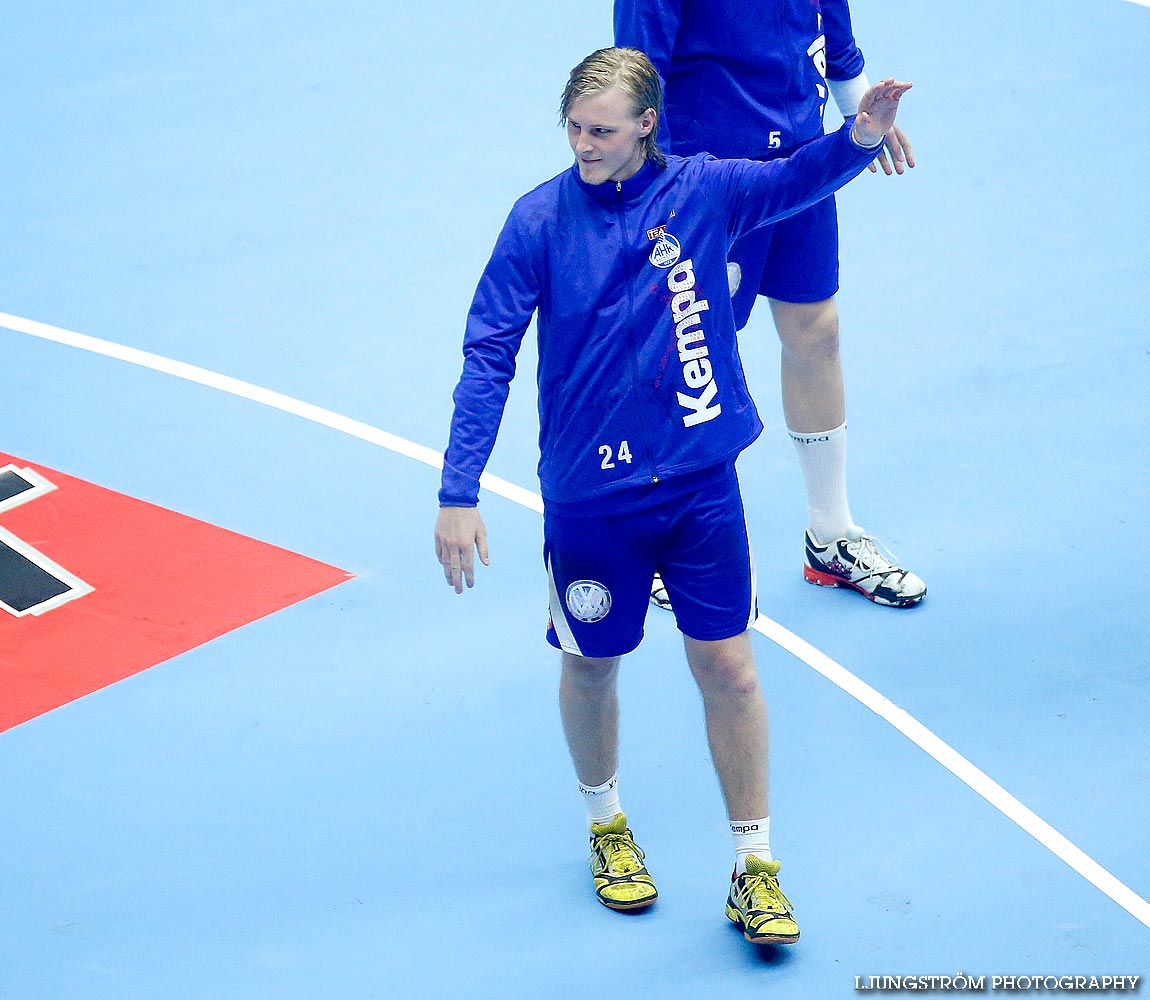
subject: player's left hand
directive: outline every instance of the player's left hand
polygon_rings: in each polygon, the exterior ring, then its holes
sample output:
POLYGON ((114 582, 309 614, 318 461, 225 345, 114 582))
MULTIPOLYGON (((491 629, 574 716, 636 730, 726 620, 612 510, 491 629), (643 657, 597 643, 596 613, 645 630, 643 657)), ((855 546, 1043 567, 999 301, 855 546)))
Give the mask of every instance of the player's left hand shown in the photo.
POLYGON ((913 148, 909 139, 896 123, 888 132, 882 149, 877 158, 868 165, 868 170, 876 174, 880 165, 888 177, 893 173, 900 175, 904 173, 905 167, 913 168, 915 164, 913 148))

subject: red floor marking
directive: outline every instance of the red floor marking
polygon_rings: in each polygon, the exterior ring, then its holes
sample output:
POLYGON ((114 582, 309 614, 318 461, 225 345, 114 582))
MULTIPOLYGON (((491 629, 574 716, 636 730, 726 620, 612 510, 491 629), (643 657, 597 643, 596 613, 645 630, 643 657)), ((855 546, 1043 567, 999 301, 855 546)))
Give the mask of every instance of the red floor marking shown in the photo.
POLYGON ((0 526, 95 588, 94 592, 39 615, 16 617, 0 609, 0 733, 345 581, 354 575, 343 570, 0 452, 0 467, 10 463, 34 469, 58 488, 0 515, 0 526))

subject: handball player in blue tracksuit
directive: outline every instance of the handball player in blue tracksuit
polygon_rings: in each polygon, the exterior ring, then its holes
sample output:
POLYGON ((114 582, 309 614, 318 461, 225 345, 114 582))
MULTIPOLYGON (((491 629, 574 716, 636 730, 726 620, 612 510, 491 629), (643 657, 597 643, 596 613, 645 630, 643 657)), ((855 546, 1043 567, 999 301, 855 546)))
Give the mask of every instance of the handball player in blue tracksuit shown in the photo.
POLYGON ((538 333, 539 475, 544 506, 544 557, 550 585, 548 640, 562 651, 560 713, 591 826, 591 865, 597 898, 619 910, 647 907, 658 894, 620 805, 617 777, 618 659, 640 643, 653 572, 662 573, 704 703, 709 744, 732 826, 737 861, 725 911, 753 942, 793 943, 800 934, 768 843, 766 709, 747 632, 757 614, 750 546, 733 462, 762 430, 739 360, 726 268, 729 243, 754 228, 802 210, 844 184, 872 161, 893 123, 900 98, 911 85, 885 80, 862 95, 857 117, 787 159, 763 162, 663 155, 655 141, 663 97, 658 74, 643 52, 613 47, 592 53, 571 72, 560 107, 576 163, 515 202, 480 280, 466 323, 464 358, 441 480, 434 547, 448 583, 458 592, 474 584, 474 552, 488 564, 486 534, 477 506, 479 481, 497 434, 521 341, 534 314, 538 333))
MULTIPOLYGON (((847 0, 614 0, 615 44, 639 48, 649 56, 665 84, 665 114, 660 123, 659 142, 673 153, 771 159, 788 156, 823 133, 823 113, 830 95, 845 116, 853 114, 867 85, 863 58, 854 38, 847 0)), ((732 245, 729 268, 737 330, 744 328, 758 295, 767 296, 780 341, 783 414, 799 459, 807 497, 804 579, 814 584, 851 588, 882 607, 911 607, 927 594, 924 581, 904 568, 874 536, 854 523, 848 500, 846 477, 846 412, 835 293, 838 289, 838 226, 835 200, 832 196, 787 219, 753 231, 732 245)), ((894 124, 877 159, 886 174, 901 174, 914 163, 913 148, 902 130, 894 124)), ((656 578, 651 600, 665 608, 669 597, 656 578)), ((892 403, 890 417, 896 428, 911 416, 892 403)), ((883 499, 898 502, 897 483, 883 499)))

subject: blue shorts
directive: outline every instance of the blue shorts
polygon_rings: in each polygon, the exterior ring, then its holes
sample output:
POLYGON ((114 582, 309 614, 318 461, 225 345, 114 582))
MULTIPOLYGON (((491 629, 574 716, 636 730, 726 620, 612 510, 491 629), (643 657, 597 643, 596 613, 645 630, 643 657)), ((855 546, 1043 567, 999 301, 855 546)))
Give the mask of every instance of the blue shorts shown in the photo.
POLYGON ((834 295, 839 287, 839 250, 836 199, 831 195, 802 212, 776 223, 758 228, 734 242, 728 254, 728 260, 738 264, 742 272, 740 286, 732 300, 736 329, 741 330, 746 324, 758 295, 793 303, 820 302, 834 295))
POLYGON ((666 480, 667 496, 641 509, 619 513, 575 515, 544 509, 544 559, 550 583, 548 642, 564 651, 590 657, 621 656, 637 647, 642 638, 654 572, 662 574, 679 630, 697 640, 722 640, 745 632, 758 616, 752 558, 738 481, 733 466, 720 466, 702 476, 691 476, 686 490, 666 480))

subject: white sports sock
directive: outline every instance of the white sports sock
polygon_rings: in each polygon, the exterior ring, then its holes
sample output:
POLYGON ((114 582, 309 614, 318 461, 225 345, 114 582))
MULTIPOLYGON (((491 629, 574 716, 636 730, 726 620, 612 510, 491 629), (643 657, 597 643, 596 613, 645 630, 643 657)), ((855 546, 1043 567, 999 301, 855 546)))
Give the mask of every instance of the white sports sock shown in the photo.
POLYGON ((806 488, 808 512, 808 528, 816 540, 823 543, 862 531, 853 522, 847 497, 846 478, 846 422, 830 431, 815 433, 788 432, 795 445, 806 488))
POLYGON ((764 861, 772 860, 769 841, 770 817, 764 817, 759 819, 745 820, 729 820, 736 854, 735 870, 737 874, 744 874, 746 870, 746 857, 752 854, 764 861))
POLYGON ((579 787, 584 799, 587 812, 588 824, 595 823, 602 824, 609 823, 621 809, 618 791, 618 778, 616 773, 606 782, 597 786, 588 786, 580 782, 579 787))

